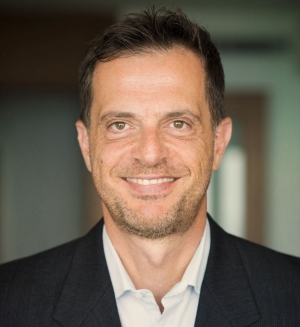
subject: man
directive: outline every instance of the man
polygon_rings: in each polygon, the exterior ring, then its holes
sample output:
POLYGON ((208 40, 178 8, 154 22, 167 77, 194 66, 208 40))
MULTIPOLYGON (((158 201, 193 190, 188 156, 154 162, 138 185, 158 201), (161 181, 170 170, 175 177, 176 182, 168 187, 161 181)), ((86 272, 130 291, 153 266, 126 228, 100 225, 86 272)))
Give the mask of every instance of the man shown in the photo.
POLYGON ((300 326, 300 259, 283 255, 227 234, 207 215, 206 193, 212 171, 218 168, 231 135, 231 120, 225 116, 223 101, 224 91, 224 75, 218 52, 206 31, 190 21, 181 11, 172 12, 162 9, 127 16, 122 22, 111 27, 99 38, 93 42, 81 67, 80 82, 82 105, 81 119, 76 123, 79 144, 87 167, 92 174, 95 186, 102 200, 104 219, 87 236, 62 246, 34 256, 3 265, 0 271, 0 326, 131 326, 300 326))

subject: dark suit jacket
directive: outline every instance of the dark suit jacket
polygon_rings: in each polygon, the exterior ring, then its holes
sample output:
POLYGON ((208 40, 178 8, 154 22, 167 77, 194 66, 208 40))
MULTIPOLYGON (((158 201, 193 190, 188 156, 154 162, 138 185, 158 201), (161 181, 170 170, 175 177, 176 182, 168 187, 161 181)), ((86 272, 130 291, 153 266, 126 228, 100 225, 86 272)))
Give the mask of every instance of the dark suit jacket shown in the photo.
MULTIPOLYGON (((98 326, 121 327, 113 290, 104 254, 102 242, 102 232, 103 222, 101 221, 89 234, 77 240, 31 257, 5 264, 0 267, 0 327, 46 327, 50 326, 77 327, 93 327, 98 326)), ((284 255, 227 234, 215 223, 210 218, 211 234, 211 248, 200 296, 195 326, 227 327, 231 326, 242 327, 250 326, 279 327, 300 327, 300 259, 284 255)))

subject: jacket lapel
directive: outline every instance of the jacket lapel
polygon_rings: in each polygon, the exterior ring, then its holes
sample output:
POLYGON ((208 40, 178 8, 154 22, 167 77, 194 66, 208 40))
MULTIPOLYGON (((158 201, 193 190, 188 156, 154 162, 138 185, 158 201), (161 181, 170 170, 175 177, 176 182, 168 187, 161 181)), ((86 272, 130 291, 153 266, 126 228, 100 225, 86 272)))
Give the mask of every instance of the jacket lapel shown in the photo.
MULTIPOLYGON (((209 218, 211 233, 211 245, 209 257, 201 291, 195 323, 195 327, 220 326, 225 327, 229 326, 244 327, 250 326, 260 318, 245 269, 237 247, 236 239, 223 231, 213 220, 209 218)), ((88 234, 79 241, 69 273, 53 316, 63 327, 77 327, 100 326, 121 327, 115 298, 104 254, 102 239, 103 220, 88 234)))
POLYGON ((209 326, 229 326, 244 327, 249 326, 255 322, 260 318, 259 314, 246 272, 236 243, 237 239, 226 233, 209 217, 211 233, 211 247, 206 270, 201 290, 198 308, 195 325, 196 327, 209 326))
POLYGON ((53 316, 62 326, 67 327, 102 326, 121 327, 120 321, 113 289, 106 262, 103 248, 102 237, 103 221, 101 220, 88 234, 79 241, 69 273, 53 316))

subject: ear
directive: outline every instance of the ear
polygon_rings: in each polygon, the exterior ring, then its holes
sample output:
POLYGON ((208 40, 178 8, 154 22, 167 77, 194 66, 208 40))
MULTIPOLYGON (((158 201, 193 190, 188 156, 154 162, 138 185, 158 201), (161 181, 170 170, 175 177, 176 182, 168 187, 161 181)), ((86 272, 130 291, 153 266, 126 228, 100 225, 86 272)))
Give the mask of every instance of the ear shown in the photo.
POLYGON ((213 170, 217 170, 220 165, 223 155, 231 137, 232 127, 232 122, 230 118, 226 117, 217 127, 215 133, 214 155, 213 170))
POLYGON ((90 152, 89 145, 89 137, 87 129, 84 123, 80 120, 79 119, 76 123, 76 127, 78 135, 77 137, 79 144, 80 149, 84 159, 87 169, 91 172, 90 152))

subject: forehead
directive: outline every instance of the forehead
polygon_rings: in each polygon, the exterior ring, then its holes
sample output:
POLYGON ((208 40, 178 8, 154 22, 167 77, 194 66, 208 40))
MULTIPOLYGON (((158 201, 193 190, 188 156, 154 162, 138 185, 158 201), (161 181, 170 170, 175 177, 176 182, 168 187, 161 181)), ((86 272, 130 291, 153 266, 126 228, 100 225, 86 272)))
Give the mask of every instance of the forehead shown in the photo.
POLYGON ((196 106, 201 102, 205 101, 205 73, 202 60, 195 54, 192 51, 180 48, 175 48, 169 51, 158 51, 143 54, 123 56, 119 58, 106 62, 98 64, 95 70, 93 78, 93 98, 92 111, 95 106, 99 109, 104 110, 114 109, 119 105, 132 107, 137 106, 140 108, 146 105, 153 107, 165 107, 167 102, 169 106, 175 105, 179 100, 181 105, 189 105, 196 106))

